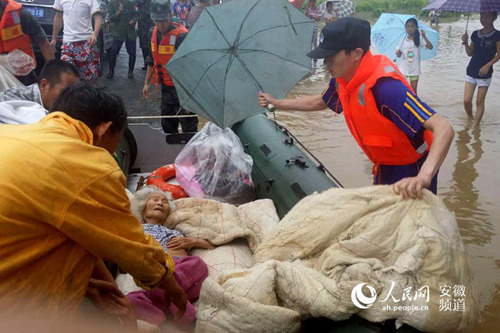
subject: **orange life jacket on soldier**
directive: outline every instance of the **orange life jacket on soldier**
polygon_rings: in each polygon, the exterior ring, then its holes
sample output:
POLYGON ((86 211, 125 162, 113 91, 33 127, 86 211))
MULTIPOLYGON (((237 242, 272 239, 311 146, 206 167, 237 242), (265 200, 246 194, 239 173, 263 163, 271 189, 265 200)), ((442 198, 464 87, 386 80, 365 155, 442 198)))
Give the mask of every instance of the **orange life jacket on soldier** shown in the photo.
MULTIPOLYGON (((22 5, 12 0, 0 0, 7 3, 3 14, 0 21, 0 53, 2 54, 11 52, 18 49, 29 55, 35 60, 34 52, 33 51, 30 38, 23 33, 21 25, 21 11, 22 5)), ((35 65, 36 67, 36 60, 35 65)))
POLYGON ((177 41, 180 34, 188 33, 188 30, 183 26, 177 23, 170 23, 176 27, 169 31, 158 44, 158 28, 154 27, 151 43, 151 50, 154 62, 154 68, 155 72, 152 78, 152 82, 156 84, 162 84, 168 86, 173 86, 174 84, 165 66, 173 56, 176 50, 175 47, 177 41))
MULTIPOLYGON (((432 138, 432 132, 426 130, 424 134, 424 143, 418 148, 414 147, 405 133, 398 128, 395 124, 384 116, 378 109, 372 90, 377 81, 382 78, 388 77, 402 82, 413 92, 412 88, 404 78, 403 74, 398 70, 390 59, 383 55, 373 55, 369 51, 363 58, 353 78, 348 82, 341 78, 337 78, 338 86, 338 91, 347 125, 359 145, 368 157, 376 165, 406 165, 415 163, 428 151, 432 138)), ((374 173, 379 172, 374 169, 374 173)))

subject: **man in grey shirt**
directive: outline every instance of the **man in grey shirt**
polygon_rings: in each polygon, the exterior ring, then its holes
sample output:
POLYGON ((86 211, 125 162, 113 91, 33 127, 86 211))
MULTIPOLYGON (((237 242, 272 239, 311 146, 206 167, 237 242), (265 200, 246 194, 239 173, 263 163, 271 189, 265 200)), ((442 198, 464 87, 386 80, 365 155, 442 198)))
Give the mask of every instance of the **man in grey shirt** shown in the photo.
POLYGON ((52 59, 45 63, 40 74, 39 82, 28 86, 21 86, 8 89, 0 93, 0 102, 11 101, 31 101, 39 104, 48 111, 50 111, 53 103, 63 89, 79 81, 79 72, 77 68, 70 63, 57 59, 52 59))

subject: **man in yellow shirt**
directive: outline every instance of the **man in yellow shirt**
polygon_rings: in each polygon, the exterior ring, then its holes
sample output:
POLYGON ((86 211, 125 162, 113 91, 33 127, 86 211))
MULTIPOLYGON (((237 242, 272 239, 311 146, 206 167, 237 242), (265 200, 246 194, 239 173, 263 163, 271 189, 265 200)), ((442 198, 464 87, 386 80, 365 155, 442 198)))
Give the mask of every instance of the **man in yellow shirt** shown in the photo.
POLYGON ((89 281, 101 277, 95 274, 102 259, 118 264, 123 270, 133 275, 139 285, 146 289, 159 287, 165 290, 165 294, 181 311, 185 310, 186 296, 173 277, 174 264, 172 259, 152 237, 144 234, 141 224, 131 213, 125 189, 125 177, 111 155, 119 143, 126 124, 127 115, 122 99, 104 89, 81 83, 65 89, 54 103, 53 109, 62 112, 53 112, 34 125, 0 125, 0 151, 2 155, 0 166, 0 307, 3 315, 29 311, 38 314, 74 314, 89 288, 89 281))

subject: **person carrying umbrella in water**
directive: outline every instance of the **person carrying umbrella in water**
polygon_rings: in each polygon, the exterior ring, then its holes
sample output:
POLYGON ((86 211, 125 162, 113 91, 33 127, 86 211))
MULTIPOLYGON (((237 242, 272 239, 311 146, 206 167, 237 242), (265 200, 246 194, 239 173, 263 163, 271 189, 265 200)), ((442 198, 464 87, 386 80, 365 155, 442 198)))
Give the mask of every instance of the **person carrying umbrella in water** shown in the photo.
POLYGON ((400 65, 400 69, 410 83, 416 95, 417 94, 418 82, 421 74, 420 63, 420 56, 422 48, 432 49, 434 47, 427 37, 425 32, 423 29, 419 32, 418 22, 417 19, 412 17, 405 22, 406 35, 397 48, 396 55, 398 58, 402 58, 400 65))
POLYGON ((455 132, 449 122, 439 115, 417 97, 403 75, 389 58, 383 55, 373 55, 370 51, 370 25, 368 21, 354 18, 342 18, 326 25, 321 34, 319 46, 307 55, 312 58, 324 59, 326 66, 332 77, 329 87, 321 94, 293 99, 276 100, 269 94, 259 92, 259 103, 263 107, 273 104, 277 109, 308 111, 324 110, 327 106, 339 113, 343 109, 347 125, 356 140, 367 156, 373 163, 374 184, 394 184, 394 191, 406 198, 421 198, 423 188, 428 188, 435 194, 437 190, 437 173, 448 152, 455 132))
POLYGON ((325 24, 332 22, 337 19, 337 15, 338 16, 336 11, 333 11, 333 3, 332 1, 328 1, 326 4, 326 10, 323 14, 324 20, 325 20, 325 24))
POLYGON ((464 108, 469 119, 473 117, 473 110, 472 101, 476 86, 478 87, 477 100, 476 99, 477 108, 474 122, 475 126, 479 126, 484 113, 486 95, 492 80, 493 69, 493 65, 500 60, 500 31, 496 30, 494 26, 494 22, 497 18, 497 12, 482 12, 480 15, 480 21, 484 28, 473 32, 470 43, 468 34, 466 32, 462 37, 462 42, 465 47, 466 53, 471 59, 467 68, 464 98, 464 108))
MULTIPOLYGON (((150 96, 149 91, 149 87, 152 77, 155 83, 155 88, 160 83, 162 96, 161 103, 161 116, 182 115, 187 115, 192 113, 181 108, 176 90, 173 82, 168 72, 165 67, 187 35, 188 31, 185 27, 177 23, 172 22, 171 17, 171 8, 169 0, 152 0, 150 10, 152 19, 155 27, 150 31, 151 37, 151 51, 145 62, 148 66, 144 86, 142 91, 143 95, 147 100, 150 96)), ((164 133, 178 133, 178 129, 179 119, 184 133, 197 131, 198 117, 186 117, 188 118, 168 118, 161 121, 162 126, 164 133)))

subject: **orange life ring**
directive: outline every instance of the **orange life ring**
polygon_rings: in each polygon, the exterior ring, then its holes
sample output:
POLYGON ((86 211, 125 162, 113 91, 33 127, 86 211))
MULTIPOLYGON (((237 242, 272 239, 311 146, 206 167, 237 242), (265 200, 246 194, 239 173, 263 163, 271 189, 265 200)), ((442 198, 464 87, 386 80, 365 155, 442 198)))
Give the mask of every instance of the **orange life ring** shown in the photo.
POLYGON ((174 199, 184 198, 188 196, 184 190, 178 185, 171 184, 166 182, 166 180, 173 178, 176 176, 175 168, 175 164, 171 164, 159 168, 151 173, 148 178, 146 182, 147 185, 151 185, 155 186, 163 191, 167 191, 171 193, 174 199))

